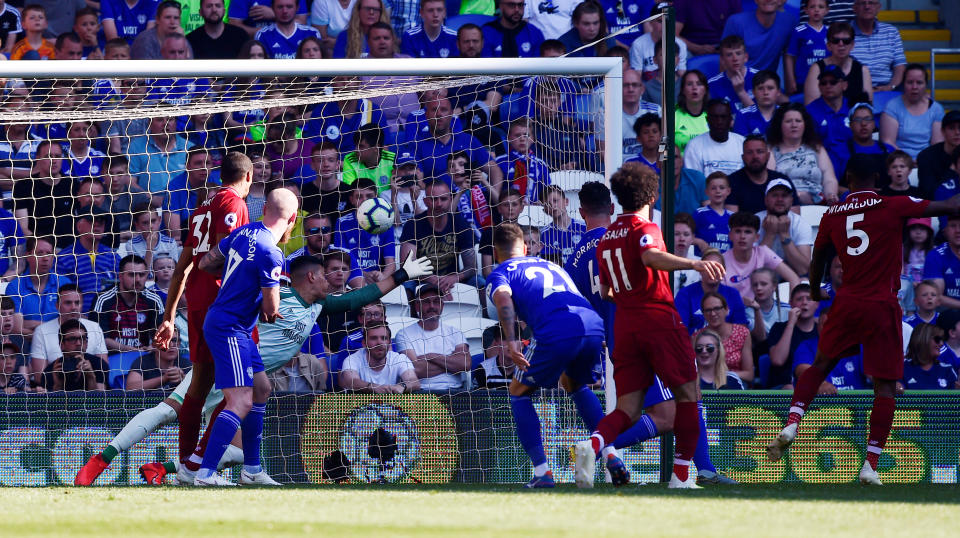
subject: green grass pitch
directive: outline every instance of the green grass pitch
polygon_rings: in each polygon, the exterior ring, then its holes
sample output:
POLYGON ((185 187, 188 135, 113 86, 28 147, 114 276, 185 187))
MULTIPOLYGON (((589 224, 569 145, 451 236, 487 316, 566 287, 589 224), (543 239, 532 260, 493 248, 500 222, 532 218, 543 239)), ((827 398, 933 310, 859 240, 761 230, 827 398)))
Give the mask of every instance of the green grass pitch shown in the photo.
POLYGON ((117 537, 172 536, 476 536, 679 536, 871 536, 957 536, 957 519, 960 515, 960 487, 936 485, 885 486, 871 489, 857 485, 758 485, 708 488, 701 491, 670 491, 662 485, 632 486, 616 489, 608 485, 585 491, 564 485, 552 491, 525 491, 516 486, 465 485, 407 486, 341 486, 217 489, 125 487, 101 488, 0 488, 0 503, 4 508, 3 536, 39 535, 117 537))

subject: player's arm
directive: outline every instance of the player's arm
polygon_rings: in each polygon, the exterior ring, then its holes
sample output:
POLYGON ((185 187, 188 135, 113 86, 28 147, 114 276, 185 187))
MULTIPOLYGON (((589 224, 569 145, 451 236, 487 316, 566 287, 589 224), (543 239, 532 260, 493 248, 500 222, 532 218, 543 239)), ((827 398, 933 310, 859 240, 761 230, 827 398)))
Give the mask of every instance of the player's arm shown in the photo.
POLYGON ((261 304, 260 322, 273 323, 278 319, 284 318, 279 312, 280 296, 280 291, 279 286, 261 287, 263 298, 261 304))
POLYGON ((811 299, 818 301, 822 301, 826 299, 822 293, 821 287, 825 270, 829 261, 837 254, 831 243, 827 242, 820 245, 815 245, 813 249, 810 265, 809 274, 809 281, 811 288, 811 299))
POLYGON ((942 216, 960 213, 960 193, 946 200, 931 201, 924 212, 924 216, 942 216))
POLYGON ((178 304, 185 288, 186 280, 193 268, 193 248, 185 245, 182 250, 173 274, 171 280, 164 311, 161 322, 154 337, 154 346, 166 351, 175 329, 174 322, 178 304))
POLYGON ((683 258, 655 248, 647 248, 642 253, 641 258, 644 265, 656 270, 666 271, 687 270, 691 269, 695 270, 703 276, 715 280, 722 280, 725 272, 723 265, 715 261, 694 260, 683 258))
POLYGON ((374 284, 369 284, 359 289, 350 291, 340 295, 329 296, 322 300, 324 302, 323 313, 328 314, 347 312, 357 310, 361 307, 375 301, 396 287, 401 285, 408 280, 422 277, 431 273, 433 269, 431 261, 425 257, 414 259, 412 251, 407 257, 401 268, 393 272, 389 277, 374 284))
POLYGON ((215 275, 220 276, 226 258, 219 248, 219 244, 215 244, 201 259, 199 265, 200 269, 215 275))
POLYGON ((529 367, 529 363, 525 358, 520 349, 519 335, 515 334, 515 326, 517 318, 511 290, 506 286, 500 286, 491 295, 500 321, 503 338, 503 341, 507 343, 507 354, 517 367, 524 371, 529 367))

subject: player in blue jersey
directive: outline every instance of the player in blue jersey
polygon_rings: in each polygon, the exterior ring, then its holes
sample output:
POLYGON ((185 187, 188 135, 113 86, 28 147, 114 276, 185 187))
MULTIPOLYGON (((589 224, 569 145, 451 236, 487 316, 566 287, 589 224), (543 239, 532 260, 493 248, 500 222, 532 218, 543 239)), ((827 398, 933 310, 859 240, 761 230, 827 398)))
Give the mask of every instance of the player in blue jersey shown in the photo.
POLYGON ((401 41, 401 52, 415 58, 439 58, 456 57, 460 54, 457 45, 457 32, 443 24, 446 17, 446 6, 444 0, 423 0, 420 4, 421 25, 406 29, 403 33, 401 41))
POLYGON ((509 386, 511 407, 519 440, 534 466, 534 475, 526 488, 548 488, 554 486, 554 480, 547 461, 541 436, 541 425, 530 396, 539 387, 555 387, 559 380, 567 389, 588 429, 594 428, 604 414, 599 401, 588 385, 593 382, 593 368, 602 353, 604 335, 603 322, 563 269, 543 259, 527 256, 521 228, 515 223, 502 223, 493 233, 495 257, 499 264, 487 278, 487 289, 491 300, 496 306, 509 356, 518 367, 516 376, 509 386), (523 319, 532 330, 535 341, 525 358, 514 327, 517 319, 523 319))

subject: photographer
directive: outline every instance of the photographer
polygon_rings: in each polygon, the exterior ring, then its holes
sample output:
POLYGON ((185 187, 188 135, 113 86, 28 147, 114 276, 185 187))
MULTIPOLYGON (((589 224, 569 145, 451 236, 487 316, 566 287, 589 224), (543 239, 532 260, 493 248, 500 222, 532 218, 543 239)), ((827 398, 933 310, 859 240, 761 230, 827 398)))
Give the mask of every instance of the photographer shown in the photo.
POLYGON ((110 367, 98 357, 84 352, 86 347, 87 331, 78 319, 70 319, 61 324, 59 332, 62 357, 56 360, 44 370, 42 381, 43 388, 48 391, 105 390, 107 373, 110 367))

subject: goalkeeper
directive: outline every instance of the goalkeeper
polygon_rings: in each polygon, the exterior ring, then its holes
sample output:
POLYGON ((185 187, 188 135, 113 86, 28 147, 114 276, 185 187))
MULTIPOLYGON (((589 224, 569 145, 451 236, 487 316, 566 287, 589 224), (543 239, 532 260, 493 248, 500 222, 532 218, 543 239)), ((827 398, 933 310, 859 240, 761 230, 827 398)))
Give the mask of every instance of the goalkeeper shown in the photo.
MULTIPOLYGON (((300 256, 290 264, 291 287, 281 289, 280 316, 274 323, 258 323, 259 347, 267 373, 278 370, 299 351, 321 313, 327 314, 356 310, 375 301, 407 280, 420 278, 432 273, 432 265, 427 258, 415 259, 411 256, 406 259, 401 269, 393 273, 391 278, 339 295, 327 295, 328 284, 324 275, 323 261, 313 256, 300 256)), ((171 395, 154 407, 140 412, 111 440, 102 452, 91 457, 75 476, 75 486, 90 486, 118 454, 128 449, 161 427, 175 421, 192 375, 188 374, 171 395)), ((142 466, 140 472, 146 482, 161 485, 165 475, 176 470, 174 461, 162 465, 153 463, 142 466)), ((218 464, 221 469, 243 462, 242 448, 231 444, 218 464)), ((223 400, 222 391, 213 390, 204 404, 204 415, 209 415, 223 400)))

